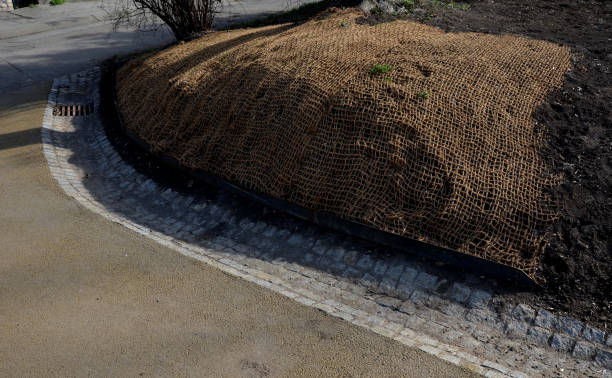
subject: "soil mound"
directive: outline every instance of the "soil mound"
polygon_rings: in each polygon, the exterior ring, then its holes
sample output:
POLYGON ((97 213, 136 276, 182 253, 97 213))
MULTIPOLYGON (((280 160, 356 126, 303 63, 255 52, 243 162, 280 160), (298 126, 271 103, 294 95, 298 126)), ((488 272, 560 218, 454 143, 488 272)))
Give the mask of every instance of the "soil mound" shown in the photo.
POLYGON ((117 101, 126 126, 156 150, 173 157, 186 166, 213 174, 244 188, 388 232, 513 266, 535 279, 536 267, 550 235, 537 234, 558 217, 557 204, 548 193, 559 181, 539 155, 544 146, 544 136, 531 116, 552 89, 559 88, 570 65, 570 49, 553 43, 507 35, 498 36, 475 33, 448 33, 416 22, 399 21, 372 26, 358 22, 362 14, 354 9, 330 14, 297 26, 287 25, 219 32, 129 62, 117 72, 117 101))

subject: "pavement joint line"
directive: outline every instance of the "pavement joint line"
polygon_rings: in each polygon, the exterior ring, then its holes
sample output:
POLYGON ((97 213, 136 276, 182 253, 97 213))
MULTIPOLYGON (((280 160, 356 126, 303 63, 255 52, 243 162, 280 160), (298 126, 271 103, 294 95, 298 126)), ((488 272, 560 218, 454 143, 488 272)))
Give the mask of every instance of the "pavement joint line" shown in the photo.
POLYGON ((546 311, 523 305, 502 316, 492 311, 489 304, 494 295, 489 290, 435 274, 409 259, 387 260, 355 246, 345 249, 333 239, 329 240, 306 227, 304 233, 289 231, 242 215, 231 200, 222 198, 214 202, 166 189, 140 174, 125 162, 109 142, 96 113, 81 119, 53 116, 53 106, 65 100, 68 91, 73 102, 76 93, 81 93, 80 102, 94 104, 99 109, 100 68, 94 68, 54 80, 49 95, 41 132, 43 148, 52 175, 66 194, 91 211, 189 257, 217 268, 231 275, 270 289, 303 305, 313 307, 339 318, 483 375, 520 377, 532 375, 552 376, 562 369, 572 376, 611 376, 609 359, 611 348, 603 343, 610 335, 570 319, 562 322, 545 321, 546 311), (525 335, 512 336, 504 334, 504 329, 529 329, 534 321, 550 327, 543 330, 583 349, 596 351, 586 360, 572 356, 572 348, 559 352, 549 346, 536 344, 525 335), (308 254, 330 257, 325 261, 343 271, 331 270, 314 262, 304 265, 294 258, 308 254), (207 232, 220 223, 226 221, 228 230, 216 237, 206 237, 207 232), (437 288, 445 280, 450 280, 449 293, 437 293, 437 288), (85 174, 97 175, 103 183, 89 184, 85 174), (402 292, 409 289, 409 299, 402 292))

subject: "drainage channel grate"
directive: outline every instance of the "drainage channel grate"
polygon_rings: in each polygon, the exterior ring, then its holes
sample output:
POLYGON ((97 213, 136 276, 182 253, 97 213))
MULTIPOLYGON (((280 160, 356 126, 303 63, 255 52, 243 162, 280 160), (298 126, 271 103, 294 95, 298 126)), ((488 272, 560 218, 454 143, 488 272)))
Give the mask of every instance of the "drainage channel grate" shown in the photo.
POLYGON ((94 107, 93 103, 89 103, 89 104, 57 105, 53 108, 53 116, 83 116, 88 115, 94 112, 94 107))

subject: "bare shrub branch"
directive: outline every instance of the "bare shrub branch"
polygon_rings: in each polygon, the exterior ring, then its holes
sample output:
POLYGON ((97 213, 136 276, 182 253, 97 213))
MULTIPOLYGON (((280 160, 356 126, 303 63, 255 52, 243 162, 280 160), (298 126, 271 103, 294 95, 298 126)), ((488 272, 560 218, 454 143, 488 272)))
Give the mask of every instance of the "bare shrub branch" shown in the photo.
POLYGON ((212 26, 214 16, 222 0, 117 0, 105 3, 103 7, 107 12, 116 29, 122 26, 126 26, 140 30, 158 30, 162 23, 168 26, 178 40, 186 39, 192 34, 210 30, 212 26))

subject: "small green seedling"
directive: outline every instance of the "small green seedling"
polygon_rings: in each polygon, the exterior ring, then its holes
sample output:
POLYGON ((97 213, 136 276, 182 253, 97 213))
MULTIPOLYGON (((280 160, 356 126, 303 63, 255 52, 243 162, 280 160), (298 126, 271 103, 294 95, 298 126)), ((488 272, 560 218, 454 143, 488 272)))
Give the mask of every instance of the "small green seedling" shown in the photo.
POLYGON ((344 28, 348 28, 350 25, 351 24, 347 21, 341 21, 340 24, 341 27, 344 28))
POLYGON ((415 3, 413 0, 402 0, 401 3, 404 7, 410 8, 414 7, 415 3))
POLYGON ((383 80, 387 82, 391 82, 393 80, 389 77, 385 77, 383 80))
POLYGON ((49 4, 53 6, 58 5, 64 4, 64 0, 50 0, 49 4))
POLYGON ((29 6, 29 8, 34 8, 38 5, 37 4, 31 3, 27 6, 29 6))
POLYGON ((426 99, 429 98, 429 92, 428 92, 421 91, 417 93, 417 96, 422 99, 426 99))
POLYGON ((452 1, 447 4, 447 6, 448 8, 464 10, 468 10, 471 8, 469 4, 457 3, 453 1, 452 1))
POLYGON ((224 63, 226 62, 227 58, 227 56, 225 56, 221 58, 221 62, 224 63))
POLYGON ((388 64, 374 64, 376 65, 372 66, 369 72, 372 74, 377 74, 386 73, 394 69, 394 67, 388 64))

